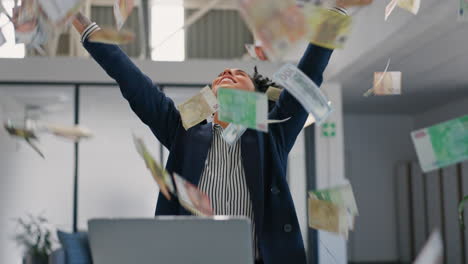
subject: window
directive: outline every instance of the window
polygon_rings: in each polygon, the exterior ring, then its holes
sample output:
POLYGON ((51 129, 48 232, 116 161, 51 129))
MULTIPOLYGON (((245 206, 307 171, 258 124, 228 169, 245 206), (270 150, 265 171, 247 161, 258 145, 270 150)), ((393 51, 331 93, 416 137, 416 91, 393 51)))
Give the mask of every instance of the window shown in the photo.
POLYGON ((183 1, 177 0, 160 0, 152 2, 150 22, 151 24, 151 38, 150 43, 152 52, 151 55, 152 60, 161 61, 185 61, 185 30, 176 31, 184 26, 184 10, 183 1))
MULTIPOLYGON (((0 13, 0 24, 1 30, 4 35, 6 39, 6 43, 0 47, 0 58, 25 58, 25 48, 24 44, 16 44, 15 42, 14 29, 13 25, 8 18, 4 13, 0 13)), ((5 0, 2 2, 5 9, 11 17, 12 14, 12 10, 14 6, 14 0, 5 0)))

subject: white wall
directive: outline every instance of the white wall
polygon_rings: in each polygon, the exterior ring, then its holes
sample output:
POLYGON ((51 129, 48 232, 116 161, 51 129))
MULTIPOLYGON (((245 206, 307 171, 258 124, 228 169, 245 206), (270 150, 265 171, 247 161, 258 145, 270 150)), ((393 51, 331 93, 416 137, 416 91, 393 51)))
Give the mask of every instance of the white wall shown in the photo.
MULTIPOLYGON (((332 104, 334 111, 325 122, 330 123, 334 123, 336 127, 336 137, 324 137, 322 131, 322 127, 315 126, 316 158, 316 185, 317 189, 329 188, 344 183, 345 178, 349 177, 345 173, 343 122, 342 89, 341 85, 337 83, 323 83, 321 89, 332 104)), ((344 264, 348 262, 348 255, 346 245, 346 241, 343 237, 324 231, 318 231, 318 252, 319 263, 331 263, 344 264)))
POLYGON ((359 209, 360 215, 356 220, 356 229, 351 234, 348 245, 349 261, 393 261, 398 259, 398 241, 395 211, 396 191, 394 170, 398 161, 407 160, 417 161, 417 157, 410 136, 410 131, 429 126, 468 114, 468 98, 463 98, 449 104, 437 107, 425 112, 413 115, 385 115, 345 114, 346 172, 353 185, 359 209))
POLYGON ((79 168, 79 228, 86 231, 88 219, 99 217, 111 218, 122 217, 153 217, 159 189, 138 153, 135 149, 132 137, 132 133, 143 138, 149 150, 159 163, 159 143, 148 128, 138 118, 131 110, 128 104, 121 95, 120 90, 116 87, 82 87, 81 92, 81 101, 80 122, 92 129, 96 136, 92 139, 80 145, 79 168))
POLYGON ((306 160, 305 137, 304 129, 298 136, 296 142, 289 155, 288 164, 288 182, 295 207, 304 243, 306 250, 308 247, 308 239, 307 206, 307 183, 306 160))
POLYGON ((434 125, 438 123, 450 120, 468 114, 468 98, 464 98, 459 100, 458 100, 442 106, 440 106, 430 110, 413 116, 414 122, 414 130, 434 125))
POLYGON ((349 261, 393 261, 398 258, 397 245, 397 232, 395 212, 394 166, 398 160, 410 160, 415 158, 413 147, 410 136, 413 125, 411 116, 387 115, 368 115, 346 114, 344 118, 347 175, 353 186, 360 215, 356 219, 355 231, 350 233, 349 250, 349 261))
MULTIPOLYGON (((2 124, 0 131, 0 263, 21 263, 22 250, 16 246, 11 239, 15 233, 16 225, 12 222, 12 218, 23 217, 29 213, 36 215, 43 213, 57 228, 70 229, 72 224, 73 159, 73 145, 66 141, 57 139, 51 136, 41 136, 38 145, 47 158, 43 159, 30 148, 26 143, 11 138, 3 128, 3 121, 11 115, 5 114, 11 109, 4 109, 0 114, 0 120, 2 124)), ((73 91, 68 87, 59 87, 55 88, 45 87, 11 87, 7 88, 0 88, 0 94, 8 89, 13 89, 22 94, 37 95, 36 91, 43 89, 53 93, 71 95, 73 91)), ((48 122, 69 125, 73 123, 71 112, 72 104, 63 107, 60 112, 56 112, 43 116, 48 122)))

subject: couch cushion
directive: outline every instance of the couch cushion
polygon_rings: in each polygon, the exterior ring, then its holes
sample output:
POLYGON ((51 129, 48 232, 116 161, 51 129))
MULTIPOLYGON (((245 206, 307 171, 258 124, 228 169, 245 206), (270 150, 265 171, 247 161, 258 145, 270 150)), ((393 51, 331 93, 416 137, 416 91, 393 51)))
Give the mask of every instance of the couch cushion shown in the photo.
POLYGON ((62 249, 64 248, 60 248, 55 250, 50 254, 49 259, 49 264, 67 264, 66 260, 65 251, 62 249))
POLYGON ((59 230, 57 233, 60 242, 62 246, 65 251, 66 259, 66 264, 92 264, 92 260, 87 233, 83 232, 73 233, 69 233, 63 232, 59 230))

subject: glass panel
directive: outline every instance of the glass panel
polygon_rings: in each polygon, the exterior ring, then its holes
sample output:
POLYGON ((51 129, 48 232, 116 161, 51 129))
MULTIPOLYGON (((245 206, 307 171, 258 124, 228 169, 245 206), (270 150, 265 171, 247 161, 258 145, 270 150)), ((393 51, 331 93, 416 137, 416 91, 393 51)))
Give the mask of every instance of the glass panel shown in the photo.
POLYGON ((0 85, 0 118, 2 122, 0 132, 0 235, 0 263, 20 263, 23 250, 12 239, 18 229, 12 218, 24 217, 28 214, 38 215, 43 213, 53 227, 70 231, 72 227, 73 198, 74 152, 73 144, 66 140, 44 133, 38 133, 39 141, 35 142, 38 147, 45 155, 45 159, 41 158, 25 141, 11 137, 3 127, 3 122, 10 118, 17 120, 24 120, 25 105, 29 104, 38 107, 41 111, 30 112, 32 116, 37 116, 42 123, 62 125, 73 125, 73 88, 69 87, 26 86, 6 86, 0 85))
POLYGON ((147 126, 140 121, 138 117, 134 114, 117 87, 86 87, 81 90, 81 98, 80 117, 81 123, 89 127, 96 134, 93 139, 80 145, 80 179, 79 228, 86 229, 88 219, 100 217, 153 217, 159 189, 135 148, 132 137, 132 133, 142 137, 155 159, 159 162, 160 144, 147 126))

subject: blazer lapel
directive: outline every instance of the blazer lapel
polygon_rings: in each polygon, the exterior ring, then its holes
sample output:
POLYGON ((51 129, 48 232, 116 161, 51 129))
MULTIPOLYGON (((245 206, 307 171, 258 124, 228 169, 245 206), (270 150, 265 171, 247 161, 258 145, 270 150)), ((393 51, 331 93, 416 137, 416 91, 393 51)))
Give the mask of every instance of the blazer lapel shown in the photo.
POLYGON ((195 128, 190 131, 190 146, 185 147, 190 147, 188 153, 191 162, 185 164, 188 166, 183 170, 188 173, 186 173, 186 179, 193 184, 198 186, 199 181, 205 167, 205 163, 212 143, 213 132, 212 127, 212 123, 207 123, 195 128))
POLYGON ((257 234, 261 235, 264 213, 264 196, 263 177, 264 151, 263 153, 264 140, 260 133, 254 130, 248 129, 241 138, 241 150, 242 160, 245 172, 247 186, 248 186, 253 205, 255 222, 257 230, 257 234))

